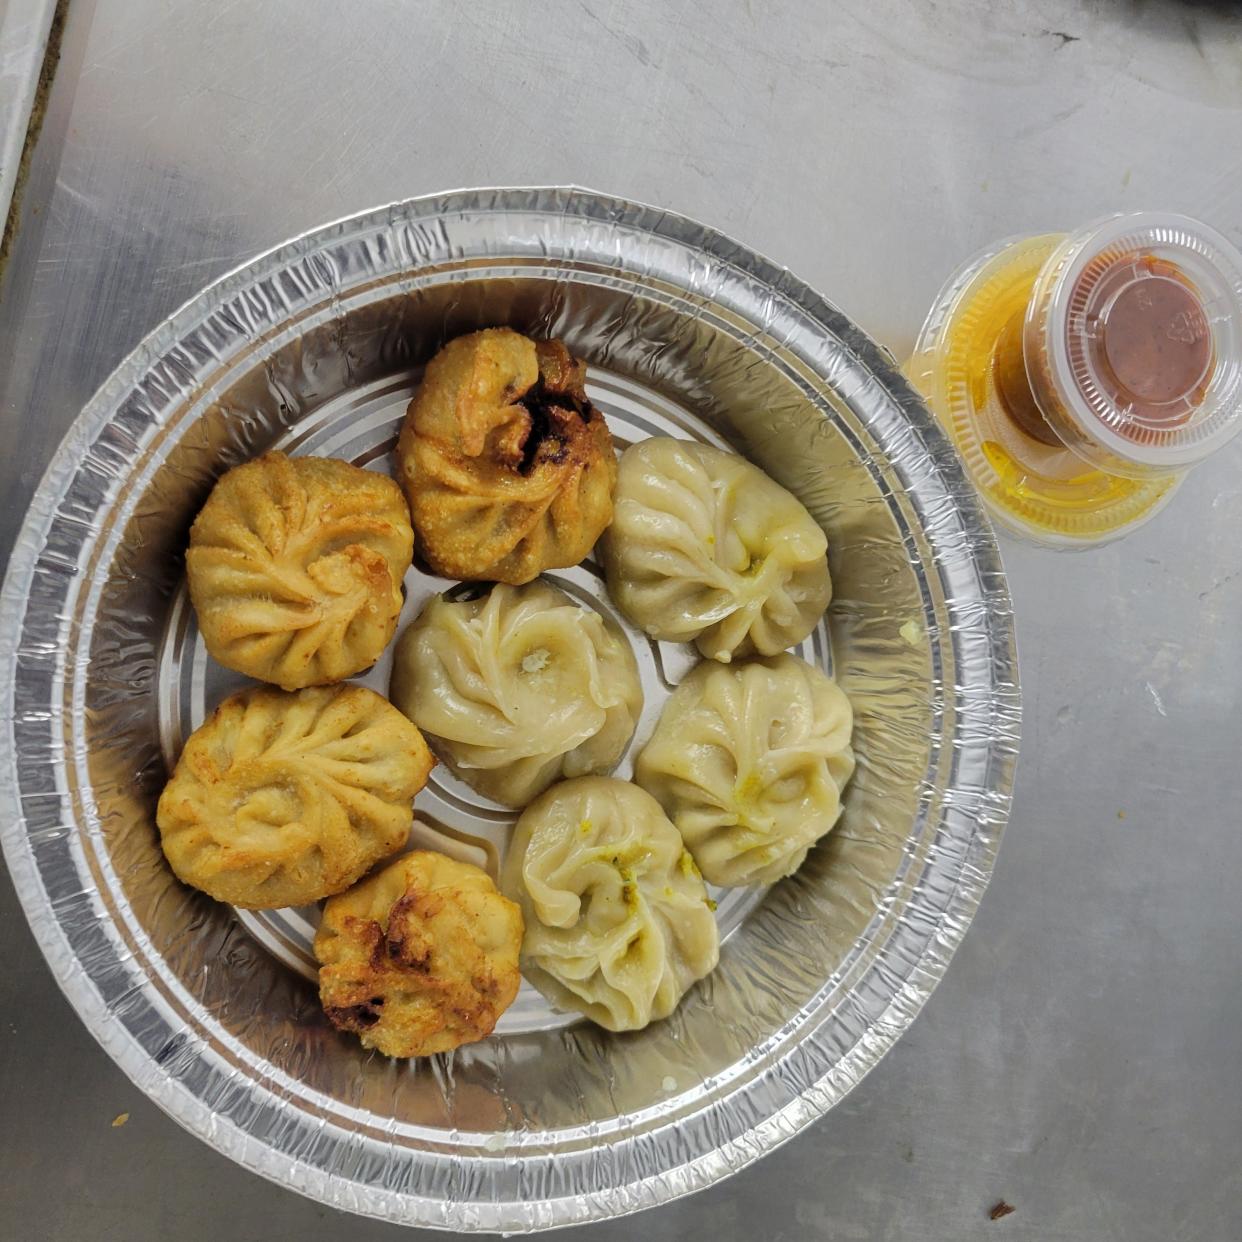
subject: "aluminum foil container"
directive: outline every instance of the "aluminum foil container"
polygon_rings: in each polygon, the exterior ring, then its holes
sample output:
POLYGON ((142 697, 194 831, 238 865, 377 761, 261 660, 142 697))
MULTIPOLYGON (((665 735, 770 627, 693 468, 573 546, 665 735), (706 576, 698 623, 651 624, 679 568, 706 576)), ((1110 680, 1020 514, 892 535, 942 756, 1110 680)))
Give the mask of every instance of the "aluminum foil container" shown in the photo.
MULTIPOLYGON (((336 1207, 404 1223, 464 1230, 534 1230, 634 1212, 711 1184, 769 1151, 838 1102, 904 1031, 945 969, 986 886, 1008 808, 1020 717, 1010 602, 993 536, 947 439, 887 356, 841 313, 790 274, 708 228, 656 209, 575 189, 504 189, 453 193, 394 205, 308 233, 220 280, 161 326, 118 368, 74 424, 43 480, 13 554, 0 605, 1 823, 6 860, 38 941, 80 1017, 133 1081, 182 1125, 246 1167, 336 1207), (855 703, 857 766, 841 822, 794 876, 764 893, 720 893, 721 963, 668 1020, 619 1037, 557 1012, 526 986, 492 1039, 428 1060, 401 1064, 366 1052, 323 1020, 312 983, 314 909, 240 915, 175 882, 160 853, 154 805, 184 737, 237 680, 206 658, 185 594, 182 559, 190 523, 221 471, 274 445, 386 469, 401 415, 426 360, 451 336, 495 323, 562 339, 590 364, 590 391, 622 444, 656 433, 697 438, 739 450, 800 497, 828 533, 835 602, 800 653, 834 671, 855 703)), ((417 802, 416 840, 497 869, 513 818, 439 770, 417 802)), ((648 700, 631 756, 694 656, 629 628, 648 700)), ((550 578, 617 621, 593 561, 550 578)), ((447 583, 414 569, 407 581, 407 616, 447 583)), ((363 681, 386 688, 384 660, 363 681)))

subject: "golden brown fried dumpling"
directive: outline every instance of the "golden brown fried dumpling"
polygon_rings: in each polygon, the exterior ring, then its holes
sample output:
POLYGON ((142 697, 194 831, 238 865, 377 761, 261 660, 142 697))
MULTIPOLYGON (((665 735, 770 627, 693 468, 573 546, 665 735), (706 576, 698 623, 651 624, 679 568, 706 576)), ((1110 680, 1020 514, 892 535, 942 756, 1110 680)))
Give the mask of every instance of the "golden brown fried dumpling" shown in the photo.
POLYGON ((187 568, 190 593, 207 650, 223 666, 288 689, 343 680, 371 666, 391 639, 402 603, 401 584, 412 558, 413 534, 401 489, 393 480, 339 460, 324 458, 291 458, 277 451, 230 470, 219 480, 191 529, 187 568))
POLYGON ((430 851, 415 851, 388 865, 378 874, 327 902, 313 948, 319 961, 320 997, 329 1020, 339 1029, 357 1033, 363 1045, 394 1057, 427 1056, 487 1037, 521 986, 517 959, 524 929, 519 908, 500 894, 490 878, 478 868, 430 851))
POLYGON ((604 777, 584 777, 556 784, 528 807, 515 826, 501 881, 505 892, 521 902, 526 928, 521 960, 528 980, 553 1003, 581 1012, 598 1024, 613 1031, 638 1029, 671 1013, 689 987, 715 968, 719 949, 718 929, 704 882, 680 836, 651 795, 631 783, 604 777))
POLYGON ((499 583, 482 599, 451 601, 435 596, 397 642, 391 693, 392 701, 424 731, 439 754, 460 778, 484 795, 509 806, 522 807, 558 779, 608 771, 617 764, 635 728, 643 700, 637 662, 622 632, 542 580, 518 588, 499 583))
POLYGON ((159 802, 156 816, 166 857, 179 879, 237 907, 261 909, 305 905, 345 889, 377 862, 405 845, 412 822, 412 798, 425 784, 434 761, 417 727, 379 695, 362 687, 347 685, 286 692, 266 687, 245 690, 226 699, 187 742, 159 802))
POLYGON ((700 443, 657 437, 636 443, 622 455, 617 485, 615 518, 602 547, 610 595, 626 616, 655 639, 696 643, 702 655, 723 662, 749 654, 773 655, 807 638, 832 597, 825 535, 806 508, 793 495, 744 458, 700 443))
POLYGON ((727 666, 707 660, 694 669, 667 701, 656 730, 636 762, 635 781, 655 797, 675 824, 707 881, 722 886, 770 884, 798 869, 812 844, 834 827, 841 811, 841 792, 856 766, 851 744, 853 716, 849 699, 827 673, 789 654, 727 666))
POLYGON ((439 575, 461 579, 526 583, 548 568, 575 566, 586 556, 611 518, 616 465, 611 437, 602 415, 585 396, 585 367, 558 341, 533 341, 505 327, 478 332, 449 342, 429 363, 422 384, 409 406, 397 449, 400 473, 424 558, 439 575))

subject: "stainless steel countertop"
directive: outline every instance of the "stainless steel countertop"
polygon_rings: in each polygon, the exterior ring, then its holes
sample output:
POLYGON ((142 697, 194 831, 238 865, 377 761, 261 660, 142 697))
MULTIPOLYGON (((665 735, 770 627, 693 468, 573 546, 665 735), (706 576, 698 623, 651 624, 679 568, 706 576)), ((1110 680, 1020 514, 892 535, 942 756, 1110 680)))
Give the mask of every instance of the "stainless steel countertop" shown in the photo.
MULTIPOLYGON (((33 488, 65 428, 104 376, 159 320, 226 268, 313 224, 390 200, 463 184, 578 183, 658 203, 703 219, 791 266, 902 356, 941 280, 962 257, 1000 235, 1072 226, 1109 210, 1162 206, 1202 216, 1242 243, 1242 17, 1232 5, 1067 0, 673 3, 657 0, 457 4, 283 0, 258 6, 174 0, 74 0, 10 267, 0 288, 0 546, 7 551, 33 488)), ((990 893, 948 976, 910 1032, 844 1104, 790 1145, 722 1186, 639 1218, 583 1230, 593 1238, 845 1239, 1220 1240, 1242 1237, 1242 989, 1239 985, 1242 847, 1232 789, 1242 743, 1241 445, 1196 471, 1161 518, 1121 544, 1067 556, 1005 543, 1018 614, 1026 713, 1016 804, 990 893), (1002 1196, 1018 1210, 994 1224, 987 1211, 1002 1196)), ((7 883, 0 900, 0 1209, 5 1237, 28 1240, 397 1239, 398 1229, 340 1215, 248 1175, 179 1130, 114 1068, 60 998, 7 883)))
POLYGON ((56 7, 56 0, 5 0, 0 6, 0 230, 4 227, 17 179, 22 155, 56 7))

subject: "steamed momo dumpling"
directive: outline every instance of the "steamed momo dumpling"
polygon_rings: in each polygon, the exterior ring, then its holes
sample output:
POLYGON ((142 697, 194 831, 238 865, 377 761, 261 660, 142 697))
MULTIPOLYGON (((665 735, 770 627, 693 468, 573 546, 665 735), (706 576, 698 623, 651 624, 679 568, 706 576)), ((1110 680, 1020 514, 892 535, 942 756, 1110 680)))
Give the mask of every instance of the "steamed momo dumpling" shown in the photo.
POLYGON ((832 597, 825 535, 810 514, 794 496, 742 457, 699 443, 667 438, 652 438, 633 445, 622 455, 614 498, 614 519, 603 545, 609 593, 627 617, 657 640, 695 641, 702 655, 724 662, 748 654, 774 655, 803 640, 814 628, 832 597))
POLYGON ((391 692, 392 701, 426 733, 436 750, 460 778, 484 795, 509 806, 521 807, 558 779, 608 771, 618 762, 633 733, 643 700, 636 661, 625 637, 595 612, 581 606, 544 581, 518 587, 498 584, 483 598, 452 601, 434 597, 397 643, 391 692))
POLYGON ((380 695, 357 685, 285 691, 260 686, 232 695, 190 736, 158 803, 157 818, 164 854, 178 878, 221 901, 252 910, 306 905, 346 889, 378 861, 404 846, 413 823, 412 799, 426 782, 434 761, 418 730, 380 695))
POLYGON ((341 681, 371 666, 392 638, 402 603, 401 583, 412 559, 413 532, 401 488, 391 479, 333 458, 293 458, 271 451, 222 475, 193 525, 186 559, 189 590, 204 641, 211 656, 227 668, 288 689, 341 681))
POLYGON ((667 702, 655 732, 636 762, 635 781, 658 800, 673 821, 707 881, 722 886, 770 884, 798 869, 812 844, 833 827, 841 810, 841 792, 856 766, 851 745, 852 709, 846 694, 824 672, 789 654, 727 666, 704 661, 678 687, 667 702))
POLYGON ((715 968, 720 947, 717 926, 703 880, 677 832, 657 803, 637 786, 612 778, 586 777, 556 785, 527 808, 516 825, 502 876, 502 890, 522 905, 525 927, 522 957, 525 976, 554 1004, 579 1011, 609 1031, 635 1030, 670 1014, 690 986, 715 968))

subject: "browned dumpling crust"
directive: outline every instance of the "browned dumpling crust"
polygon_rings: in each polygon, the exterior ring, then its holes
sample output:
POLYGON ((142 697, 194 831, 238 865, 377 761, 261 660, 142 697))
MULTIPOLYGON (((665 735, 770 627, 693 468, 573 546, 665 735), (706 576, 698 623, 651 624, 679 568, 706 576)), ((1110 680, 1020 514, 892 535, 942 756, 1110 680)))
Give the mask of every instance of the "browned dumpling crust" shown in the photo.
POLYGON ((408 409, 398 446, 399 469, 423 556, 434 571, 451 578, 524 584, 548 569, 579 564, 611 520, 616 464, 611 436, 601 413, 587 400, 584 367, 559 341, 535 341, 507 328, 493 328, 452 340, 433 358, 408 409))
POLYGON ((210 655, 225 667, 288 689, 341 681, 371 666, 391 639, 402 604, 401 582, 412 561, 413 533, 401 488, 389 478, 331 458, 294 458, 272 451, 221 476, 192 528, 187 559, 188 582, 201 633, 210 655))
POLYGON ((519 906, 503 897, 483 870, 430 851, 416 851, 402 857, 371 878, 327 902, 313 948, 320 963, 320 996, 327 1018, 341 1030, 356 1033, 364 1046, 393 1057, 424 1057, 485 1038, 516 996, 520 985, 518 957, 524 930, 519 906))
POLYGON ((413 821, 412 800, 428 779, 434 760, 418 729, 380 695, 357 685, 285 691, 260 686, 228 697, 186 743, 156 810, 165 855, 178 878, 217 899, 243 908, 264 909, 306 905, 346 889, 377 862, 404 847, 413 821))

